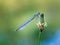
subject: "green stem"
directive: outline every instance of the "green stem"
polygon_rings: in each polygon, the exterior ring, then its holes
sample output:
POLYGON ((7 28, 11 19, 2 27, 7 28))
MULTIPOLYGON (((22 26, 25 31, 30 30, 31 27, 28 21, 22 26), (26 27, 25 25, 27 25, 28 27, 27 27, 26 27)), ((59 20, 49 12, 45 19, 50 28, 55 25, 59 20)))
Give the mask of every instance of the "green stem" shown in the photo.
POLYGON ((42 32, 39 32, 38 39, 38 45, 40 45, 41 33, 42 32))

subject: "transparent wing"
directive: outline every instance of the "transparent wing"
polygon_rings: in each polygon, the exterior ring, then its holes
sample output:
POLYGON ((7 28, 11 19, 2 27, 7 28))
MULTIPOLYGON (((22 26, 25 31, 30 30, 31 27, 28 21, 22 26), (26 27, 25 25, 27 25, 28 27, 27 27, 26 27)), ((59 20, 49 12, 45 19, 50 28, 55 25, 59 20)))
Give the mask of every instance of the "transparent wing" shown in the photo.
POLYGON ((44 14, 43 13, 37 17, 37 25, 44 25, 44 14))
POLYGON ((31 18, 22 25, 19 27, 18 27, 16 31, 24 29, 26 26, 27 25, 34 19, 36 19, 34 18, 40 15, 40 13, 35 14, 32 18, 31 18))
POLYGON ((44 25, 44 27, 47 27, 47 22, 46 22, 44 14, 40 14, 42 15, 39 15, 39 19, 37 16, 37 26, 42 25, 44 25))

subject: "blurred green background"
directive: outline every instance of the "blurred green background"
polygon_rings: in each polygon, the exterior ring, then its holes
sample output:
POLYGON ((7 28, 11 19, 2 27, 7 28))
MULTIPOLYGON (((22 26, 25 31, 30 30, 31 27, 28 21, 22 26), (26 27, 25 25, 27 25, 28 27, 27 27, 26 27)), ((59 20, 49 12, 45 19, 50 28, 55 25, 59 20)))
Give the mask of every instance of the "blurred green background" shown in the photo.
POLYGON ((24 29, 20 31, 17 31, 16 33, 16 29, 21 25, 35 14, 35 13, 40 12, 45 14, 45 18, 47 22, 47 26, 48 25, 46 29, 43 31, 41 35, 42 35, 40 40, 41 42, 46 41, 50 39, 51 41, 51 39, 55 34, 57 30, 58 32, 57 28, 58 30, 60 27, 60 0, 0 0, 0 45, 38 45, 38 36, 39 32, 38 34, 38 29, 36 25, 36 20, 34 20, 24 29))

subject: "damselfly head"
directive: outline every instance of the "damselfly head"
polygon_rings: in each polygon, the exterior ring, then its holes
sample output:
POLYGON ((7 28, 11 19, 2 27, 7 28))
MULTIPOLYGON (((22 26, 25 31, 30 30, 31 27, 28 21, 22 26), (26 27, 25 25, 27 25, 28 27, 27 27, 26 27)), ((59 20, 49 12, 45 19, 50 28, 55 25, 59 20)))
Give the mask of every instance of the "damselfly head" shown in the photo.
POLYGON ((41 15, 42 19, 44 16, 43 12, 41 15))

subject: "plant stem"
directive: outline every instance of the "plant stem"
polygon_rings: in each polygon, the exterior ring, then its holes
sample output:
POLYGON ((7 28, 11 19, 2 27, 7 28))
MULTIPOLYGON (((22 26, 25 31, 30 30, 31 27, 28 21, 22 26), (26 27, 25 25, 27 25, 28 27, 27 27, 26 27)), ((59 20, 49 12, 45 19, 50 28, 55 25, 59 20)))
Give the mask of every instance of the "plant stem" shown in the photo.
POLYGON ((38 45, 40 45, 41 33, 42 32, 39 32, 38 39, 38 45))

